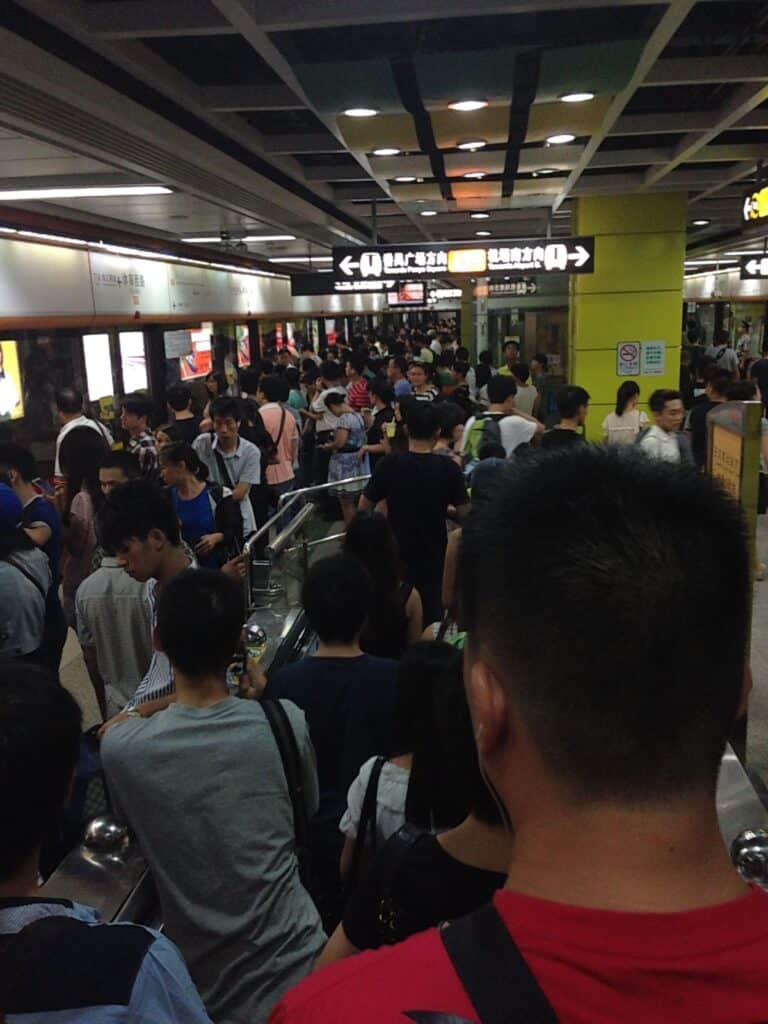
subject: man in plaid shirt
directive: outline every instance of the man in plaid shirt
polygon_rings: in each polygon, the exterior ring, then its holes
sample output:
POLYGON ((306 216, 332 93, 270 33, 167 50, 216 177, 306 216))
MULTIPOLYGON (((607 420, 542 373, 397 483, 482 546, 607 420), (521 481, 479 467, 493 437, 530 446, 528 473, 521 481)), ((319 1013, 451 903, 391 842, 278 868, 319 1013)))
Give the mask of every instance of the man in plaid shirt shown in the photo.
POLYGON ((128 452, 136 456, 143 476, 150 479, 157 479, 159 463, 155 438, 147 427, 152 411, 151 399, 139 394, 124 398, 121 407, 121 426, 130 435, 127 446, 128 452))

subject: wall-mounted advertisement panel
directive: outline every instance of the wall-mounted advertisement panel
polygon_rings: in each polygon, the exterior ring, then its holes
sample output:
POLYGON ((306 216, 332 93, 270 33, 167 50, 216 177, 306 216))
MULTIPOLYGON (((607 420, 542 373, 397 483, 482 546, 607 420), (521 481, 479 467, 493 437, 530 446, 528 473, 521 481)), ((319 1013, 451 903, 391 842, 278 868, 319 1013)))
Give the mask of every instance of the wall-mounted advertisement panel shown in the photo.
POLYGON ((107 333, 83 335, 83 346, 88 394, 90 401, 96 401, 114 394, 114 389, 109 338, 107 333))
POLYGON ((0 239, 0 315, 4 318, 42 316, 67 316, 94 311, 87 252, 41 244, 0 239))
POLYGON ((0 422, 22 418, 24 414, 23 395, 17 344, 15 340, 0 341, 0 422))
POLYGON ((168 266, 162 262, 104 253, 90 253, 90 266, 95 310, 97 314, 163 314, 168 312, 168 266))

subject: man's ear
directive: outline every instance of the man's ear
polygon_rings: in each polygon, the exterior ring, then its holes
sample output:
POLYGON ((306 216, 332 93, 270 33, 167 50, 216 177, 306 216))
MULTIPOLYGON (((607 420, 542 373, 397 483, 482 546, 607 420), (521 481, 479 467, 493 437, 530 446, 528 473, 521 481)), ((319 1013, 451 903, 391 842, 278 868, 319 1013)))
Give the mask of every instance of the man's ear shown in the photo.
POLYGON ((481 659, 470 665, 467 683, 467 692, 478 752, 483 757, 491 756, 507 739, 510 727, 508 698, 500 681, 490 666, 481 659))
POLYGON ((163 531, 157 528, 151 528, 147 538, 154 549, 159 550, 167 544, 167 537, 163 531))

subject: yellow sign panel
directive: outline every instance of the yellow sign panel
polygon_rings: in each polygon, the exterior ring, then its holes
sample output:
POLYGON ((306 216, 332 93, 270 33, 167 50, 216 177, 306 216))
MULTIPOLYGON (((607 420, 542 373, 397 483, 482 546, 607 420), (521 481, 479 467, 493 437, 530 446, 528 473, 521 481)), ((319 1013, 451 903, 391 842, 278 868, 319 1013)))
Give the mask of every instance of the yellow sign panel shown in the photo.
POLYGON ((711 475, 731 497, 738 501, 741 493, 742 446, 742 438, 738 435, 715 423, 712 434, 711 475))
POLYGON ((754 221, 763 219, 768 217, 768 184, 760 189, 753 192, 744 199, 743 215, 745 222, 754 221))
POLYGON ((483 249, 448 250, 448 273, 474 273, 481 274, 487 271, 487 250, 483 249))

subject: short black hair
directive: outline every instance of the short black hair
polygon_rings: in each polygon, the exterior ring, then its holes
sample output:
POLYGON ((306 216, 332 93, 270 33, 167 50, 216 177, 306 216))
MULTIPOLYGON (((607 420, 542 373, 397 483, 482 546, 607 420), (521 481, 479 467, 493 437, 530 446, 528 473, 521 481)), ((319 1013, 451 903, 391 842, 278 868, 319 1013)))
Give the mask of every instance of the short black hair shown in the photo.
POLYGON ((481 364, 490 366, 493 362, 493 358, 491 352, 487 350, 483 350, 485 351, 480 352, 478 358, 478 362, 481 364))
POLYGON ((289 386, 289 390, 298 388, 300 381, 300 375, 298 367, 294 366, 285 367, 283 376, 285 381, 289 386))
POLYGON ((504 343, 503 348, 504 351, 513 346, 519 351, 520 349, 520 342, 514 339, 510 339, 504 343))
POLYGON ((186 410, 192 401, 193 396, 189 387, 180 382, 169 387, 166 393, 166 402, 173 410, 177 412, 186 410))
POLYGON ((79 389, 73 386, 66 386, 59 389, 55 392, 55 402, 58 409, 62 412, 69 414, 81 413, 83 410, 83 394, 79 389))
POLYGON ((269 403, 277 403, 283 400, 284 390, 284 382, 276 376, 263 376, 259 382, 259 388, 269 403))
POLYGON ((517 385, 511 375, 496 374, 489 379, 487 386, 489 403, 494 404, 502 404, 510 397, 514 397, 517 393, 517 385))
POLYGON ((726 396, 734 381, 729 373, 718 370, 710 378, 707 383, 715 393, 721 396, 726 396))
POLYGON ((394 365, 403 375, 406 375, 408 368, 408 363, 403 355, 394 355, 389 358, 389 363, 394 365))
POLYGON ((219 571, 204 569, 187 569, 163 587, 158 604, 157 628, 160 645, 173 666, 192 678, 224 673, 238 646, 243 619, 242 591, 237 584, 219 571))
POLYGON ((240 389, 247 394, 251 395, 255 394, 258 389, 261 374, 259 369, 249 366, 241 370, 239 377, 239 381, 240 389))
POLYGON ((512 372, 513 376, 524 385, 530 376, 530 368, 528 364, 524 362, 517 362, 512 372))
POLYGON ((538 362, 542 367, 545 372, 548 368, 548 356, 543 353, 536 353, 533 357, 532 361, 538 362))
POLYGON ((562 387, 557 391, 556 398, 556 403, 559 414, 563 418, 573 418, 578 414, 578 410, 583 406, 587 406, 590 400, 590 395, 584 388, 574 385, 567 385, 562 387))
POLYGON ((470 369, 470 363, 463 361, 457 361, 453 365, 453 369, 456 374, 464 379, 466 377, 470 369))
POLYGON ((29 483, 38 476, 36 461, 30 450, 18 444, 8 441, 1 441, 0 446, 0 471, 6 471, 11 468, 18 472, 24 482, 29 483))
POLYGON ((363 374, 367 366, 367 360, 365 355, 361 352, 354 352, 349 353, 346 362, 352 367, 353 371, 360 375, 363 374))
POLYGON ((682 396, 678 390, 670 389, 658 389, 651 394, 649 401, 649 407, 653 413, 662 413, 667 402, 677 400, 681 400, 682 396))
POLYGON ((149 420, 152 414, 153 408, 151 399, 147 396, 140 394, 133 394, 124 397, 121 401, 121 408, 130 414, 149 420))
POLYGON ((754 379, 740 381, 731 381, 725 392, 725 396, 728 401, 751 401, 756 399, 756 383, 754 379))
POLYGON ((242 419, 242 412, 241 405, 238 399, 224 396, 226 397, 218 397, 211 403, 210 410, 210 414, 212 419, 218 418, 222 419, 231 418, 240 423, 242 419))
POLYGON ((302 603, 311 626, 316 631, 321 642, 351 644, 361 632, 373 594, 373 585, 367 572, 359 560, 349 555, 342 554, 318 560, 308 571, 302 590, 302 603))
POLYGON ((141 467, 136 455, 126 451, 107 451, 100 463, 99 469, 120 469, 124 474, 128 480, 139 479, 142 475, 141 467))
POLYGON ((432 402, 414 400, 408 404, 405 414, 405 421, 409 437, 415 440, 429 440, 434 438, 440 426, 438 413, 432 402))
POLYGON ((451 440, 452 434, 455 428, 460 425, 464 424, 467 418, 465 411, 458 403, 452 402, 449 397, 447 401, 435 403, 435 410, 438 415, 438 420, 440 432, 440 437, 447 440, 451 440))
POLYGON ((320 369, 320 375, 327 381, 337 381, 341 379, 342 375, 342 368, 338 362, 329 359, 322 362, 320 369))
POLYGON ((496 497, 473 512, 463 531, 459 573, 462 616, 469 633, 469 657, 482 648, 505 685, 549 770, 581 800, 659 801, 705 787, 713 793, 723 749, 737 712, 742 688, 748 607, 748 558, 744 523, 739 507, 712 482, 694 470, 624 452, 587 446, 506 466, 496 497), (515 574, 509 572, 510 538, 525 534, 526 545, 515 545, 515 574), (711 643, 711 608, 719 608, 718 643, 711 643), (558 623, 545 644, 541 644, 541 621, 558 623))
POLYGON ((13 877, 56 827, 68 794, 79 751, 82 722, 81 709, 70 693, 40 667, 8 661, 0 667, 0 776, 3 780, 3 798, 0 804, 0 881, 6 881, 13 877))
POLYGON ((383 403, 391 405, 394 401, 395 396, 394 389, 390 383, 386 380, 378 378, 371 382, 369 389, 371 395, 379 398, 383 403))
POLYGON ((327 393, 324 399, 324 404, 329 411, 332 407, 336 407, 346 402, 347 398, 345 391, 332 390, 327 393))
POLYGON ((145 541, 152 529, 160 530, 172 545, 180 545, 180 532, 178 519, 171 500, 159 486, 146 479, 136 479, 116 487, 98 511, 98 532, 103 545, 113 551, 118 551, 125 543, 133 538, 145 541))

